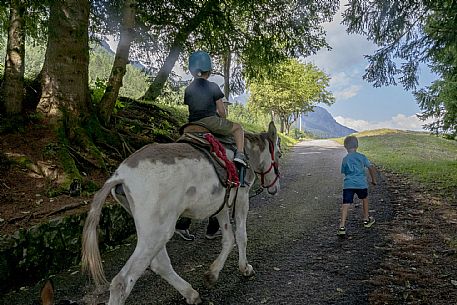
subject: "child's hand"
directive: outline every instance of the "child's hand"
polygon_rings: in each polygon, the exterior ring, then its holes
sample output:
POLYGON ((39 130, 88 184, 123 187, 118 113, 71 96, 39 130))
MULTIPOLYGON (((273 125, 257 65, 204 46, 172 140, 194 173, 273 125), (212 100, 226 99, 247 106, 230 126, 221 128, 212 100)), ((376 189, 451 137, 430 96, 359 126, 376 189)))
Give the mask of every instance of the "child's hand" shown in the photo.
POLYGON ((371 181, 371 183, 374 187, 375 186, 377 185, 376 181, 371 181))

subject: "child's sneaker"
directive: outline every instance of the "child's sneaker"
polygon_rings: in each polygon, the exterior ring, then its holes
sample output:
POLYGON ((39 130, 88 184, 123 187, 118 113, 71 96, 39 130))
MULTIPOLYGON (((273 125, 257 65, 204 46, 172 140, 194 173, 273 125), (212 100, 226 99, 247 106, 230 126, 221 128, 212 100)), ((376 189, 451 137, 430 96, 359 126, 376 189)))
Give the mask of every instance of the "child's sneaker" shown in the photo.
POLYGON ((369 228, 375 223, 375 219, 374 218, 370 216, 367 220, 364 220, 364 226, 365 228, 369 228))
POLYGON ((239 152, 237 151, 236 153, 233 161, 238 163, 245 167, 247 167, 247 160, 245 155, 243 154, 245 153, 239 152))
POLYGON ((189 241, 193 241, 195 238, 196 237, 192 234, 190 234, 189 230, 186 229, 186 230, 175 229, 175 233, 180 236, 183 240, 189 241))
POLYGON ((209 240, 212 240, 222 236, 222 233, 220 228, 219 230, 212 234, 206 233, 205 238, 209 240))
POLYGON ((342 237, 346 235, 346 231, 345 227, 340 227, 337 232, 337 235, 342 237))

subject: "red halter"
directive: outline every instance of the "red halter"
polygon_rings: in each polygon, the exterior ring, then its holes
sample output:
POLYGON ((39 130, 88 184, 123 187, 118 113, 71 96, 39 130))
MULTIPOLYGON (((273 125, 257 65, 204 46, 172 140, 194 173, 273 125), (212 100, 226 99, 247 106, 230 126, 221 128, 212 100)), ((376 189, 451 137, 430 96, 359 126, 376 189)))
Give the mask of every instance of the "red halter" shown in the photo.
POLYGON ((268 139, 269 145, 269 149, 271 158, 271 162, 270 166, 266 171, 262 172, 255 172, 255 173, 260 175, 261 181, 261 186, 264 188, 268 188, 274 185, 278 179, 279 179, 280 175, 278 164, 275 160, 274 146, 272 141, 268 139), (272 183, 268 184, 270 185, 265 186, 265 176, 273 169, 276 176, 272 183))

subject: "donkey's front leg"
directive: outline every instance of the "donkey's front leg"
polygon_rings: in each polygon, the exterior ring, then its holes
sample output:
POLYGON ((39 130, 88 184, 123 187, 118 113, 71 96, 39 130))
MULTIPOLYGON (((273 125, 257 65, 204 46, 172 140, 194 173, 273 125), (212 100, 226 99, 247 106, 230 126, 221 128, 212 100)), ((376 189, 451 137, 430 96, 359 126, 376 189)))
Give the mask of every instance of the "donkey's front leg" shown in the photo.
POLYGON ((248 263, 246 255, 247 242, 246 223, 249 207, 248 191, 244 192, 240 192, 237 200, 235 209, 236 235, 236 242, 238 246, 239 256, 239 269, 243 276, 249 277, 254 275, 255 273, 252 266, 248 263))
POLYGON ((171 264, 171 262, 166 250, 165 245, 162 250, 155 256, 150 265, 151 269, 160 276, 164 279, 183 295, 186 300, 187 304, 200 304, 202 301, 197 291, 193 289, 191 285, 179 276, 174 270, 171 264))
POLYGON ((212 286, 218 279, 220 271, 221 271, 230 252, 234 245, 235 237, 234 239, 232 227, 229 220, 229 212, 226 207, 215 217, 217 217, 222 233, 222 250, 217 258, 211 265, 209 270, 205 274, 205 279, 208 286, 212 286))

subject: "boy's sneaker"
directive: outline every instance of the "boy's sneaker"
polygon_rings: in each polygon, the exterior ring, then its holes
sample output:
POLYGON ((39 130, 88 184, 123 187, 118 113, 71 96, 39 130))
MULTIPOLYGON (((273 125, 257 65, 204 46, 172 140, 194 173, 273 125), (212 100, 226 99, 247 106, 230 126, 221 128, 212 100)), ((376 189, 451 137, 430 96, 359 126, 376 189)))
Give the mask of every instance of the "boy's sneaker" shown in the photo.
POLYGON ((369 228, 375 223, 375 219, 372 217, 370 217, 366 220, 364 220, 364 226, 365 228, 369 228))
POLYGON ((238 163, 244 166, 245 167, 247 167, 247 161, 246 157, 244 153, 240 152, 237 151, 236 153, 233 161, 238 163))
POLYGON ((175 229, 175 233, 180 236, 183 240, 189 241, 193 241, 195 238, 196 237, 192 234, 190 234, 189 230, 186 229, 186 230, 175 229))
POLYGON ((206 233, 205 238, 209 240, 212 240, 222 236, 222 233, 220 228, 219 230, 212 234, 206 233))
POLYGON ((346 235, 346 231, 345 227, 340 227, 337 232, 337 235, 340 236, 344 236, 346 235))

